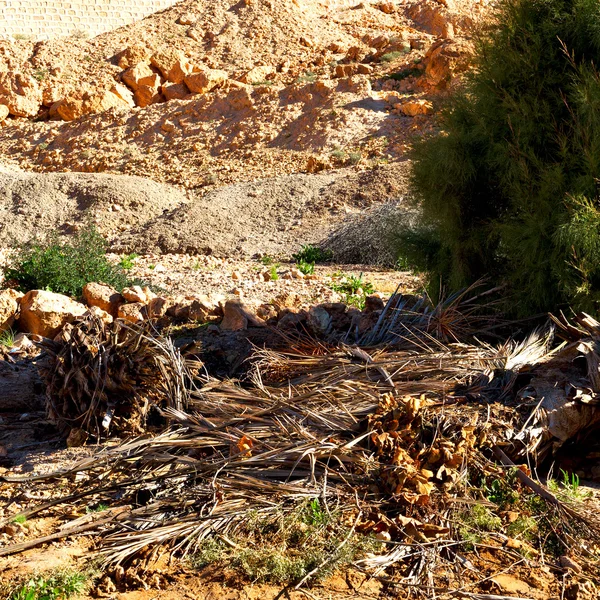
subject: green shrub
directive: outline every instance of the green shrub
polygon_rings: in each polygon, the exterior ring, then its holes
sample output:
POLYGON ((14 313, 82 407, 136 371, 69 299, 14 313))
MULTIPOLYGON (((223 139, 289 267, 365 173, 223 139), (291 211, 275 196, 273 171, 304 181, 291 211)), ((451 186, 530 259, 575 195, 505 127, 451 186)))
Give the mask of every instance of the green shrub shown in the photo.
POLYGON ((107 243, 93 226, 89 226, 68 240, 64 241, 55 236, 44 242, 34 241, 19 247, 10 267, 5 271, 5 279, 14 281, 19 289, 26 291, 34 289, 41 289, 77 297, 81 296, 83 286, 87 283, 100 281, 113 286, 119 291, 132 283, 121 268, 112 264, 106 256, 107 243))
POLYGON ((324 250, 321 248, 309 244, 307 245, 303 245, 301 249, 298 253, 292 255, 292 257, 297 264, 301 262, 312 263, 326 262, 332 259, 333 253, 329 250, 324 250))
POLYGON ((600 75, 595 66, 600 60, 600 6, 596 0, 505 0, 499 7, 496 26, 478 36, 473 70, 462 89, 451 95, 438 121, 443 132, 416 143, 413 158, 412 189, 421 209, 421 223, 411 231, 399 232, 399 255, 408 256, 413 266, 430 272, 434 296, 440 283, 455 290, 486 276, 507 286, 511 308, 520 313, 553 309, 566 302, 585 309, 597 308, 600 293, 600 75))

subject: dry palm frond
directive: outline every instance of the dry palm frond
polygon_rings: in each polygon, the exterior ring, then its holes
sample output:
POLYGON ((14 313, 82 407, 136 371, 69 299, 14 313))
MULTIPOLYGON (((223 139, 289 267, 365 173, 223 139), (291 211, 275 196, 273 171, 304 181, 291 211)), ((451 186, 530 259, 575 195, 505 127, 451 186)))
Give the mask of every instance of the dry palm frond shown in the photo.
MULTIPOLYGON (((258 513, 267 519, 294 511, 299 502, 318 497, 325 506, 336 506, 355 531, 388 539, 392 547, 378 557, 365 557, 358 565, 378 572, 396 565, 402 583, 435 590, 435 578, 442 575, 462 590, 458 549, 464 546, 457 521, 471 506, 499 507, 480 497, 489 481, 507 478, 507 467, 492 460, 497 448, 514 459, 538 443, 544 431, 523 437, 542 410, 539 398, 524 399, 516 385, 516 375, 549 369, 562 354, 549 351, 550 334, 538 332, 520 344, 508 343, 501 346, 435 343, 431 348, 405 350, 321 347, 319 353, 256 351, 253 375, 244 387, 237 382, 206 379, 193 390, 187 381, 187 410, 170 401, 162 410, 173 426, 159 435, 142 437, 103 450, 60 473, 27 478, 50 488, 56 479, 79 475, 78 492, 53 504, 30 509, 27 514, 87 500, 118 496, 120 504, 133 507, 101 521, 100 553, 108 563, 125 563, 135 556, 149 556, 153 548, 164 547, 181 555, 194 552, 207 536, 243 536, 250 515, 258 513)), ((550 502, 557 525, 553 536, 596 577, 600 523, 580 506, 550 502)), ((509 539, 505 532, 493 532, 484 543, 504 552, 509 539)), ((145 333, 136 332, 132 353, 146 343, 145 333)), ((518 478, 513 486, 531 486, 530 482, 518 478)), ((179 385, 164 394, 180 393, 179 385)))
POLYGON ((149 326, 145 328, 119 321, 106 325, 99 319, 91 315, 71 325, 67 325, 54 341, 46 340, 41 343, 48 356, 40 371, 47 384, 47 406, 50 419, 64 432, 79 429, 98 438, 109 433, 141 433, 147 424, 146 420, 152 408, 184 408, 188 403, 189 374, 182 358, 171 341, 153 334, 149 326))

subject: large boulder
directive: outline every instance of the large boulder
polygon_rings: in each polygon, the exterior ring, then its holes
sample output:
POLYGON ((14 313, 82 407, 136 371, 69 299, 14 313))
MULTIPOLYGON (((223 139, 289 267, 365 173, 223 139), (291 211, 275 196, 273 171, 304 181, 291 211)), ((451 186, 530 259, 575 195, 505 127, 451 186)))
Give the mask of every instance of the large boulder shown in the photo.
POLYGON ((204 68, 185 77, 185 83, 192 92, 203 94, 222 86, 228 80, 228 72, 221 70, 204 68))
POLYGON ((19 308, 19 301, 23 296, 23 294, 13 289, 0 290, 0 331, 5 331, 11 328, 15 321, 16 320, 19 308))
POLYGON ((86 306, 63 295, 42 290, 34 290, 25 294, 20 301, 20 310, 19 327, 22 331, 46 337, 53 338, 68 323, 83 315, 87 310, 86 306))
POLYGON ((82 294, 84 301, 88 307, 97 307, 108 313, 115 319, 118 315, 119 306, 125 302, 124 297, 111 286, 103 283, 90 282, 84 286, 82 294))

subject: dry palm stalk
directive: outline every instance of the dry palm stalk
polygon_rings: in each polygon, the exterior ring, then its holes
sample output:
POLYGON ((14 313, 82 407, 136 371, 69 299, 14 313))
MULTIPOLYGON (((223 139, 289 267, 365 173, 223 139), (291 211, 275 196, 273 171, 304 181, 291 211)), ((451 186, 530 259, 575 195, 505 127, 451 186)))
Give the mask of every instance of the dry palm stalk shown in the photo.
POLYGON ((44 340, 41 344, 48 355, 40 370, 47 385, 47 408, 49 417, 64 434, 76 429, 99 438, 111 433, 141 433, 146 429, 148 416, 152 408, 182 408, 186 406, 189 386, 187 370, 181 357, 170 340, 154 335, 149 326, 145 328, 118 321, 106 326, 100 319, 91 315, 71 325, 67 325, 54 341, 44 340))

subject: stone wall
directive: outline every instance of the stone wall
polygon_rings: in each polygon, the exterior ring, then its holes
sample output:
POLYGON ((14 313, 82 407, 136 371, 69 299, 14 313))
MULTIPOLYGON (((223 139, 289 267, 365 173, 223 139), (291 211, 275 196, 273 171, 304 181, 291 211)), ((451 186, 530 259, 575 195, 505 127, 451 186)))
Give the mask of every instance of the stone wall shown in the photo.
POLYGON ((176 4, 177 0, 0 0, 0 37, 12 37, 24 39, 46 39, 67 36, 87 36, 92 37, 104 32, 121 27, 176 4))

